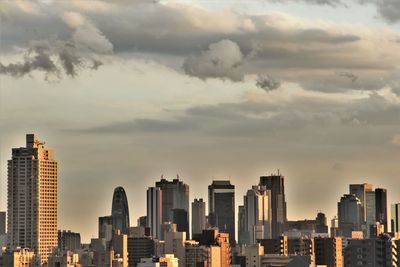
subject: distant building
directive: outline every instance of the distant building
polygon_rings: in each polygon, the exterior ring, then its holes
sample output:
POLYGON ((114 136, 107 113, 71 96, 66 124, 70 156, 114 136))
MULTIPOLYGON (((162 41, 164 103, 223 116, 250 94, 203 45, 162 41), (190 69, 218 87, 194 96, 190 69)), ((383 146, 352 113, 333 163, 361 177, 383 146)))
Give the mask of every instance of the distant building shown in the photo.
POLYGON ((266 190, 265 186, 253 186, 252 189, 248 190, 244 198, 244 209, 245 215, 244 219, 245 229, 245 240, 240 241, 246 244, 255 244, 257 239, 264 239, 271 238, 272 234, 272 221, 271 198, 271 190, 266 190))
POLYGON ((175 224, 176 224, 177 230, 179 232, 185 232, 187 237, 189 237, 189 233, 188 216, 188 212, 184 209, 172 209, 171 212, 171 222, 175 224))
POLYGON ((375 190, 375 198, 376 218, 376 222, 379 222, 384 228, 384 232, 386 233, 388 232, 387 205, 387 189, 377 188, 375 190))
POLYGON ((191 240, 187 240, 186 242, 185 240, 185 266, 188 267, 195 267, 199 265, 200 264, 206 264, 209 260, 209 250, 210 249, 205 246, 200 245, 199 242, 191 240))
POLYGON ((6 212, 0 212, 0 235, 2 235, 6 234, 6 212))
POLYGON ((76 267, 81 266, 79 263, 79 255, 76 253, 69 251, 65 251, 58 253, 54 253, 49 256, 47 267, 76 267))
POLYGON ((391 230, 396 238, 400 238, 400 203, 396 203, 391 205, 391 230))
POLYGON ((289 245, 288 243, 289 241, 287 236, 280 236, 280 237, 272 239, 263 239, 257 240, 261 245, 264 249, 264 254, 269 254, 288 255, 289 253, 289 245))
POLYGON ((313 263, 315 256, 314 239, 299 237, 301 238, 288 239, 288 254, 291 255, 311 256, 313 263))
POLYGON ((150 234, 153 238, 158 239, 159 239, 161 235, 162 213, 163 206, 162 197, 162 192, 160 188, 156 187, 149 187, 147 191, 147 225, 150 229, 150 234))
MULTIPOLYGON (((45 148, 45 143, 38 140, 36 135, 32 134, 26 134, 26 147, 12 148, 12 158, 8 162, 8 193, 7 204, 8 242, 11 248, 21 247, 34 249, 35 254, 39 256, 41 263, 46 263, 49 255, 53 249, 57 246, 58 201, 58 176, 57 161, 55 160, 53 151, 45 148), (41 215, 46 213, 46 217, 41 215)), ((21 250, 20 253, 26 256, 27 251, 21 250)))
POLYGON ((113 259, 118 258, 120 258, 122 263, 121 267, 128 267, 128 237, 127 235, 122 233, 120 230, 116 230, 116 233, 114 233, 112 241, 112 251, 114 252, 113 259))
POLYGON ((194 199, 192 203, 192 236, 197 234, 201 234, 204 229, 206 229, 206 204, 203 200, 202 198, 198 199, 194 199))
POLYGON ((337 216, 334 216, 334 218, 332 218, 330 228, 330 237, 335 237, 339 236, 339 222, 337 216))
POLYGON ((220 232, 229 234, 230 242, 232 246, 236 244, 235 237, 235 186, 230 183, 230 181, 213 181, 211 185, 208 186, 209 208, 209 222, 211 226, 218 227, 220 232))
POLYGON ((338 203, 338 211, 339 229, 342 236, 346 237, 351 238, 352 231, 360 231, 361 229, 362 222, 363 208, 361 203, 359 199, 354 195, 347 194, 342 197, 338 203))
POLYGON ((137 222, 137 226, 139 226, 146 227, 147 225, 147 216, 142 216, 138 218, 137 222))
POLYGON ((128 202, 126 194, 124 188, 120 187, 116 187, 114 191, 112 203, 112 212, 111 214, 113 222, 113 231, 119 230, 124 234, 128 234, 130 225, 129 218, 129 213, 128 202))
POLYGON ((98 238, 103 238, 107 240, 107 241, 111 241, 113 233, 113 220, 112 216, 104 216, 98 218, 98 238))
POLYGON ((328 230, 327 219, 324 213, 320 212, 319 211, 315 220, 316 222, 316 233, 328 233, 328 230))
POLYGON ((129 237, 128 240, 128 259, 129 267, 136 267, 142 258, 150 258, 154 256, 155 256, 155 247, 154 240, 150 237, 129 237))
POLYGON ((170 231, 165 232, 164 236, 165 244, 165 253, 168 254, 173 254, 179 259, 179 263, 181 266, 185 266, 185 248, 186 236, 186 232, 182 232, 176 231, 176 227, 175 227, 170 231))
POLYGON ((161 223, 168 222, 172 222, 172 209, 183 209, 187 211, 187 220, 189 223, 189 186, 183 182, 179 180, 179 178, 169 181, 163 178, 161 180, 155 183, 155 186, 159 188, 162 192, 162 218, 161 223))
POLYGON ((70 251, 75 252, 80 249, 81 249, 81 238, 80 233, 76 233, 69 231, 62 230, 64 231, 59 230, 58 233, 58 247, 60 251, 70 251))
POLYGON ((231 266, 231 247, 229 241, 229 233, 221 233, 216 229, 206 229, 208 230, 203 230, 202 234, 195 237, 199 244, 199 245, 208 247, 209 251, 209 256, 207 266, 216 267, 226 267, 231 266))
POLYGON ((323 238, 325 237, 317 237, 314 239, 315 263, 317 266, 322 265, 320 266, 335 267, 343 267, 342 246, 342 239, 339 237, 323 238))
POLYGON ((277 175, 265 176, 261 176, 259 185, 264 186, 266 189, 271 191, 271 198, 272 220, 272 238, 276 238, 283 234, 287 220, 287 210, 285 197, 284 182, 284 177, 278 173, 277 175))
POLYGON ((245 263, 245 267, 260 267, 261 265, 260 260, 261 262, 261 256, 265 255, 264 254, 264 247, 258 243, 256 244, 249 245, 244 247, 244 255, 246 260, 245 263))

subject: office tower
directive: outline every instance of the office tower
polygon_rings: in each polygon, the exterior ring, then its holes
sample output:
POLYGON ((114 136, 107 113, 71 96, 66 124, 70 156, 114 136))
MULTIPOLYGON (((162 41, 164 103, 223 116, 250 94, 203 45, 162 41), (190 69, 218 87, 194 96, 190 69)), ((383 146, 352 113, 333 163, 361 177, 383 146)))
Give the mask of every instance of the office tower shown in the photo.
POLYGON ((153 256, 154 256, 154 240, 150 237, 129 237, 128 240, 128 261, 129 267, 136 267, 142 258, 149 258, 153 256))
POLYGON ((137 226, 139 226, 146 227, 147 225, 147 216, 142 216, 138 218, 137 222, 137 226))
POLYGON ((366 196, 367 192, 369 192, 373 191, 373 186, 374 185, 365 183, 363 184, 350 184, 349 187, 349 193, 356 196, 359 200, 361 205, 361 216, 362 224, 365 224, 366 220, 366 216, 367 212, 366 211, 367 207, 366 202, 366 196))
POLYGON ((246 211, 244 205, 240 205, 238 208, 238 242, 239 246, 241 246, 248 243, 249 239, 248 232, 246 228, 246 211))
POLYGON ((331 220, 330 233, 330 237, 335 237, 339 236, 339 222, 337 216, 333 216, 335 217, 331 220))
POLYGON ((380 223, 380 224, 384 226, 384 232, 386 233, 388 232, 387 217, 387 189, 378 188, 376 189, 375 190, 375 197, 376 203, 375 201, 376 215, 376 221, 380 223))
POLYGON ((248 241, 243 243, 250 245, 255 244, 257 239, 266 239, 271 238, 271 226, 272 228, 271 219, 271 191, 265 189, 265 186, 253 186, 252 189, 248 190, 244 198, 245 220, 245 230, 249 233, 245 235, 248 237, 248 241))
POLYGON ((0 212, 0 235, 2 235, 6 234, 6 212, 0 212))
POLYGON ((350 239, 344 251, 344 267, 363 266, 390 267, 397 266, 397 259, 394 263, 392 252, 393 245, 390 236, 386 235, 382 235, 378 237, 370 239, 350 239))
POLYGON ((324 213, 320 212, 318 212, 316 219, 316 233, 328 233, 328 230, 327 219, 324 213))
POLYGON ((112 223, 113 227, 113 231, 120 230, 122 233, 127 234, 129 233, 129 229, 130 225, 129 220, 129 213, 128 202, 126 194, 124 188, 120 187, 116 187, 114 191, 112 202, 112 210, 111 214, 113 222, 112 223))
POLYGON ((285 197, 284 182, 284 177, 278 173, 278 175, 264 176, 260 176, 260 185, 265 186, 267 190, 271 190, 271 197, 272 219, 272 238, 276 238, 283 234, 287 220, 287 213, 285 197))
POLYGON ((346 194, 346 195, 342 196, 338 205, 338 211, 339 229, 341 233, 344 237, 352 237, 352 231, 360 231, 362 222, 362 208, 361 203, 358 198, 354 195, 350 195, 346 194))
POLYGON ((235 186, 230 183, 230 181, 213 181, 211 185, 210 184, 208 188, 209 206, 209 217, 213 218, 211 221, 211 226, 215 226, 218 227, 219 231, 223 233, 228 233, 229 235, 230 244, 233 245, 236 243, 235 240, 235 186))
POLYGON ((376 204, 375 191, 369 191, 367 192, 366 193, 366 237, 371 237, 376 221, 376 204))
POLYGON ((396 203, 391 205, 391 230, 395 237, 400 238, 400 220, 399 222, 400 216, 400 203, 396 203))
POLYGON ((107 240, 105 241, 109 241, 112 239, 113 231, 113 220, 112 216, 104 216, 98 218, 98 238, 102 238, 107 240))
POLYGON ((189 186, 178 179, 174 179, 171 181, 162 178, 160 181, 156 182, 155 186, 161 189, 162 193, 162 218, 161 223, 173 221, 171 217, 172 213, 171 214, 172 209, 183 209, 187 211, 188 215, 187 221, 189 221, 189 186))
POLYGON ((150 229, 150 234, 153 238, 158 239, 159 239, 161 234, 162 214, 162 197, 163 193, 160 188, 156 187, 149 187, 147 191, 147 225, 150 229))
POLYGON ((206 205, 202 198, 198 199, 194 199, 192 203, 192 236, 197 234, 201 234, 204 229, 206 229, 206 210, 205 212, 206 205))
POLYGON ((114 234, 112 240, 112 249, 114 252, 114 259, 117 258, 121 259, 122 264, 121 267, 128 267, 128 237, 125 233, 124 235, 118 228, 114 234))
POLYGON ((8 242, 11 248, 21 247, 33 249, 36 255, 40 257, 41 264, 47 262, 48 256, 52 249, 57 246, 57 217, 58 213, 57 174, 57 162, 54 158, 53 151, 44 147, 45 142, 40 142, 34 134, 26 134, 26 147, 12 148, 12 159, 8 161, 8 197, 7 201, 8 231, 8 242))
POLYGON ((173 224, 176 224, 177 231, 180 232, 185 232, 187 237, 189 237, 189 227, 187 217, 188 219, 187 211, 183 209, 172 209, 171 212, 171 219, 173 224))
POLYGON ((339 237, 326 238, 324 237, 314 237, 315 257, 315 263, 317 266, 322 265, 320 266, 335 267, 343 267, 342 246, 342 239, 339 237))
POLYGON ((58 247, 61 252, 66 251, 70 251, 75 252, 81 249, 81 238, 80 233, 76 233, 69 231, 62 230, 64 231, 59 230, 58 233, 58 247))

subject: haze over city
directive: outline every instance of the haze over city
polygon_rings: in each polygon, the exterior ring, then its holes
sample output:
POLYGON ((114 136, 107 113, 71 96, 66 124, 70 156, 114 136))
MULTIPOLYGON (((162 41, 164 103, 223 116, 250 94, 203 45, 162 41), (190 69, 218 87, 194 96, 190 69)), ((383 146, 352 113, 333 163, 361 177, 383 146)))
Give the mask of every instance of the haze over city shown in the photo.
POLYGON ((285 177, 287 215, 290 220, 313 218, 322 210, 330 220, 337 212, 337 203, 350 184, 369 183, 388 189, 388 203, 400 202, 400 86, 399 82, 400 42, 400 6, 397 1, 310 1, 139 1, 39 1, 35 2, 5 1, 0 2, 1 25, 0 52, 0 210, 7 210, 7 160, 11 159, 11 149, 25 146, 25 134, 34 133, 52 149, 58 162, 59 228, 80 232, 85 243, 97 235, 98 217, 110 214, 114 189, 120 185, 125 189, 130 209, 130 222, 146 214, 146 190, 163 176, 169 179, 178 177, 190 186, 190 200, 201 197, 207 200, 207 187, 214 180, 230 180, 236 187, 236 204, 241 205, 246 191, 259 181, 259 177, 280 171, 285 177))

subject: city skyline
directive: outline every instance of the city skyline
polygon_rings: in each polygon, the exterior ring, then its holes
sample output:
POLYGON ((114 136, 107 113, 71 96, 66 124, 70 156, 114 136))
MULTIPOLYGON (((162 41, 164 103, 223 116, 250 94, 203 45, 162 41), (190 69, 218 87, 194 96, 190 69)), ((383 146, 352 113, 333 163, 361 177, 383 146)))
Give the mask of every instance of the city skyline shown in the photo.
MULTIPOLYGON (((396 0, 296 0, 214 1, 202 0, 118 1, 86 0, 58 1, 51 0, 17 1, 0 2, 0 210, 6 210, 7 192, 7 160, 11 159, 10 149, 25 145, 25 133, 35 133, 55 151, 59 174, 59 228, 79 232, 85 242, 97 235, 98 217, 111 215, 113 190, 120 185, 125 189, 128 201, 130 225, 146 213, 146 190, 163 176, 171 181, 177 176, 191 187, 189 199, 201 198, 208 202, 208 186, 215 180, 230 180, 235 186, 235 213, 248 189, 259 183, 259 177, 281 171, 285 177, 287 216, 289 220, 314 218, 318 211, 323 211, 329 221, 337 213, 337 203, 351 184, 369 183, 388 190, 388 203, 400 203, 399 163, 400 153, 400 8, 396 0)), ((176 217, 183 216, 181 211, 176 211, 176 217)))

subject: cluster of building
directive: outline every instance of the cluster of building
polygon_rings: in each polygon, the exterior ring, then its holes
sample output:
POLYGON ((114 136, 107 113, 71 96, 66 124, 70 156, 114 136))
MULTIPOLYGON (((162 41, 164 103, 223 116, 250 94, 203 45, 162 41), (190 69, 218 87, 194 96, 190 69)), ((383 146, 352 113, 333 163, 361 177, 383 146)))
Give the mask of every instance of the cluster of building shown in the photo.
POLYGON ((12 157, 8 162, 8 177, 7 228, 5 212, 0 212, 0 266, 50 266, 71 267, 75 266, 122 267, 182 266, 189 267, 223 267, 234 266, 249 267, 282 266, 310 267, 315 266, 340 267, 365 266, 399 266, 397 255, 400 251, 399 204, 392 205, 390 222, 388 218, 387 189, 375 188, 370 184, 350 184, 348 194, 343 194, 338 203, 338 212, 329 225, 324 213, 318 212, 315 219, 292 221, 287 220, 287 206, 285 198, 284 177, 279 173, 260 177, 258 183, 249 189, 243 199, 243 204, 237 207, 235 203, 235 186, 228 180, 214 180, 208 187, 208 203, 201 198, 190 201, 188 185, 178 178, 169 181, 163 177, 147 190, 146 215, 138 218, 135 224, 131 226, 127 195, 123 187, 115 188, 112 200, 111 214, 98 218, 98 236, 86 244, 82 243, 79 233, 58 229, 57 190, 57 163, 51 150, 45 148, 35 135, 27 134, 26 147, 12 149, 12 157))

